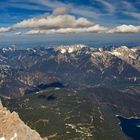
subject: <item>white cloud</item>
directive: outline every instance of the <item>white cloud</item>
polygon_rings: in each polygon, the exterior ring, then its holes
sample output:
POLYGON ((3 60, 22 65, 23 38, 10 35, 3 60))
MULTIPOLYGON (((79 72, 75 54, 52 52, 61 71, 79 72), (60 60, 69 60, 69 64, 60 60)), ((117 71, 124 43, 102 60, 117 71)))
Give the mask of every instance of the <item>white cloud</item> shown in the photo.
POLYGON ((66 14, 69 11, 63 7, 59 8, 58 8, 50 15, 44 15, 37 17, 25 20, 18 23, 12 26, 12 28, 16 30, 17 29, 25 29, 23 28, 30 30, 25 34, 47 34, 64 33, 74 33, 91 32, 101 32, 106 30, 107 28, 104 27, 100 25, 94 23, 83 17, 76 18, 76 17, 72 15, 66 14))
POLYGON ((93 25, 93 23, 89 21, 85 18, 77 18, 77 20, 74 16, 70 15, 59 15, 55 16, 53 15, 49 15, 49 16, 37 18, 33 18, 26 20, 23 21, 14 25, 13 28, 36 28, 49 29, 66 28, 84 27, 87 27, 93 25))
POLYGON ((114 28, 107 31, 109 33, 135 33, 140 32, 140 26, 128 25, 123 24, 123 25, 118 26, 114 28))
POLYGON ((53 11, 53 15, 57 16, 58 15, 64 15, 69 13, 70 12, 70 8, 68 7, 59 7, 57 8, 53 11))
POLYGON ((22 32, 16 32, 15 35, 22 35, 22 32))
MULTIPOLYGON (((107 28, 98 24, 96 24, 83 17, 76 18, 76 17, 72 15, 66 14, 67 12, 65 8, 61 7, 62 8, 57 8, 51 15, 47 15, 47 14, 39 16, 40 17, 35 17, 30 19, 24 20, 18 23, 13 25, 13 26, 6 28, 1 28, 3 32, 6 31, 10 31, 12 28, 12 30, 25 29, 30 30, 25 34, 46 34, 63 33, 74 33, 91 32, 101 32, 106 30, 107 28)), ((16 33, 16 35, 22 34, 21 33, 21 32, 16 33)))
POLYGON ((7 32, 11 31, 12 29, 10 27, 6 27, 5 29, 5 27, 1 27, 0 29, 0 33, 7 32))
POLYGON ((104 27, 99 25, 93 25, 93 26, 81 28, 63 28, 57 29, 43 30, 38 30, 40 29, 36 30, 31 30, 26 33, 27 34, 31 34, 29 35, 34 34, 54 34, 58 33, 62 34, 69 33, 79 33, 92 32, 96 32, 96 33, 105 31, 106 30, 108 29, 104 27))
MULTIPOLYGON (((101 33, 99 32, 110 33, 133 33, 140 32, 140 26, 128 25, 121 25, 108 30, 108 28, 98 24, 96 24, 88 19, 83 17, 79 17, 77 18, 76 16, 68 14, 68 13, 70 9, 63 7, 59 7, 61 8, 56 8, 53 13, 49 15, 47 14, 25 20, 22 21, 11 26, 6 28, 7 27, 0 28, 0 33, 5 32, 12 31, 16 31, 20 29, 25 29, 27 30, 26 34, 45 34, 68 33, 77 33, 92 32, 101 33)), ((15 33, 16 35, 20 35, 23 33, 19 31, 20 32, 15 33)), ((99 0, 97 1, 101 1, 103 0, 99 0)), ((104 0, 103 1, 104 3, 104 0)))

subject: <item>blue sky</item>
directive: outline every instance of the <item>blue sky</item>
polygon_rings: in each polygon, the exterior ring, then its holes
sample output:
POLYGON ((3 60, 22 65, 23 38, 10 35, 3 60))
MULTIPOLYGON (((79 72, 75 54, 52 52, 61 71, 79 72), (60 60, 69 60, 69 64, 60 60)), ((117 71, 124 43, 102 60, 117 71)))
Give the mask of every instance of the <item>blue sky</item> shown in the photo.
POLYGON ((121 24, 131 24, 138 25, 140 21, 140 1, 138 0, 56 0, 58 1, 50 0, 1 0, 0 3, 0 26, 5 26, 10 25, 25 19, 40 15, 45 13, 49 13, 53 11, 55 8, 64 6, 69 5, 69 6, 77 9, 77 14, 76 11, 72 10, 71 13, 77 16, 80 16, 88 18, 93 21, 100 24, 109 26, 113 26, 121 24))
MULTIPOLYGON (((33 36, 34 34, 37 35, 43 34, 44 36, 51 34, 55 35, 56 34, 76 34, 74 33, 81 34, 88 33, 92 34, 93 32, 95 38, 95 34, 101 33, 105 33, 109 36, 111 36, 107 34, 113 33, 122 34, 133 34, 134 38, 139 35, 140 29, 140 0, 0 0, 0 39, 4 37, 1 36, 7 36, 14 35, 16 39, 18 34, 24 37, 30 34, 33 36), (68 22, 72 22, 71 26, 68 22)), ((129 38, 127 35, 123 35, 127 37, 129 41, 129 38)))

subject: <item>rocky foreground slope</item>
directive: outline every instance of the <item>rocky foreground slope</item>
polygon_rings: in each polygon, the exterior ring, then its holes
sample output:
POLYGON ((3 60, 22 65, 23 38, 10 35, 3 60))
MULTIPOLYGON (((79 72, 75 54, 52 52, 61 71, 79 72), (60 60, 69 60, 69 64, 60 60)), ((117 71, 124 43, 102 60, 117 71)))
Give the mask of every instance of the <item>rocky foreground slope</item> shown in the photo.
POLYGON ((3 106, 0 101, 0 140, 42 140, 42 139, 38 133, 34 130, 33 130, 26 125, 24 123, 19 117, 17 113, 15 112, 11 112, 4 107, 3 106))

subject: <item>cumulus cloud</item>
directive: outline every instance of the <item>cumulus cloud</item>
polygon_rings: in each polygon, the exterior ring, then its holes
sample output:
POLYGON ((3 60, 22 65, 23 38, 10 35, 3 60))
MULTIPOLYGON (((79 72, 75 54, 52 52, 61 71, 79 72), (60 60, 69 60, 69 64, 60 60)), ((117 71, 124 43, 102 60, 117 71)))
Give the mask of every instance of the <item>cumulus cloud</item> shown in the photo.
POLYGON ((91 32, 101 32, 106 30, 106 28, 105 27, 90 21, 87 19, 83 17, 76 18, 75 16, 68 14, 67 13, 67 8, 61 7, 62 8, 57 8, 51 15, 47 15, 47 14, 37 17, 35 17, 30 19, 24 20, 16 24, 15 24, 11 27, 13 30, 22 29, 26 29, 30 30, 25 34, 47 34, 64 33, 74 33, 91 32))
POLYGON ((33 18, 26 20, 23 21, 14 25, 13 28, 17 28, 15 29, 22 28, 33 28, 50 29, 67 28, 85 27, 87 27, 93 25, 93 23, 89 21, 85 18, 77 18, 77 20, 74 16, 70 15, 61 15, 53 16, 55 15, 50 15, 48 16, 37 18, 33 18))
MULTIPOLYGON (((78 17, 78 18, 73 15, 68 14, 69 10, 70 9, 65 7, 61 7, 56 9, 55 9, 53 13, 49 15, 47 14, 25 20, 24 20, 9 27, 5 28, 0 28, 0 33, 5 32, 12 31, 16 31, 20 29, 25 29, 27 30, 26 34, 51 34, 62 33, 60 34, 69 33, 78 33, 91 32, 102 33, 100 32, 109 33, 126 33, 130 32, 133 33, 140 32, 140 26, 128 25, 121 25, 108 30, 108 28, 98 24, 96 24, 86 18, 82 17, 78 17)), ((21 32, 17 32, 16 35, 20 35, 22 34, 21 32)))
POLYGON ((67 14, 70 12, 70 8, 68 7, 59 7, 55 9, 52 14, 56 16, 58 15, 62 15, 67 14))
POLYGON ((123 24, 123 25, 118 26, 114 28, 107 31, 109 33, 135 33, 140 32, 140 26, 128 25, 123 24))
POLYGON ((0 27, 0 33, 7 32, 11 31, 12 29, 10 27, 4 28, 6 27, 2 27, 1 29, 0 27))
POLYGON ((99 32, 104 31, 108 28, 106 28, 98 24, 96 24, 83 17, 76 18, 76 17, 65 13, 68 13, 64 7, 61 8, 57 8, 52 14, 53 15, 45 15, 38 17, 33 18, 25 20, 16 24, 11 27, 14 29, 29 29, 29 31, 25 34, 45 34, 66 33, 74 33, 91 32, 99 32))

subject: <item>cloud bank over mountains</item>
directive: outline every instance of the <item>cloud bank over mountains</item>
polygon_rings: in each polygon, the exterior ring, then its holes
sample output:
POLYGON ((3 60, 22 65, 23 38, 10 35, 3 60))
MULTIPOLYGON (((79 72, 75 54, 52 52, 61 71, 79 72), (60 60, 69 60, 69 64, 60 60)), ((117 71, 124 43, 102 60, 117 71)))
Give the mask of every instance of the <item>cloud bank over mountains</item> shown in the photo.
POLYGON ((108 29, 108 33, 135 33, 140 32, 140 26, 128 25, 124 25, 126 24, 122 25, 121 25, 109 30, 108 29))
MULTIPOLYGON (((0 29, 0 33, 15 31, 18 31, 22 29, 27 30, 23 32, 23 34, 58 34, 60 33, 64 34, 65 33, 83 33, 87 32, 104 33, 136 33, 140 32, 140 26, 128 25, 124 24, 113 28, 111 29, 102 25, 94 23, 86 18, 82 17, 77 17, 73 15, 69 14, 69 8, 63 7, 58 7, 60 8, 56 8, 52 13, 53 14, 46 14, 36 17, 25 20, 24 20, 9 27, 1 27, 0 29)), ((22 33, 22 32, 21 31, 19 35, 21 35, 22 33)))

